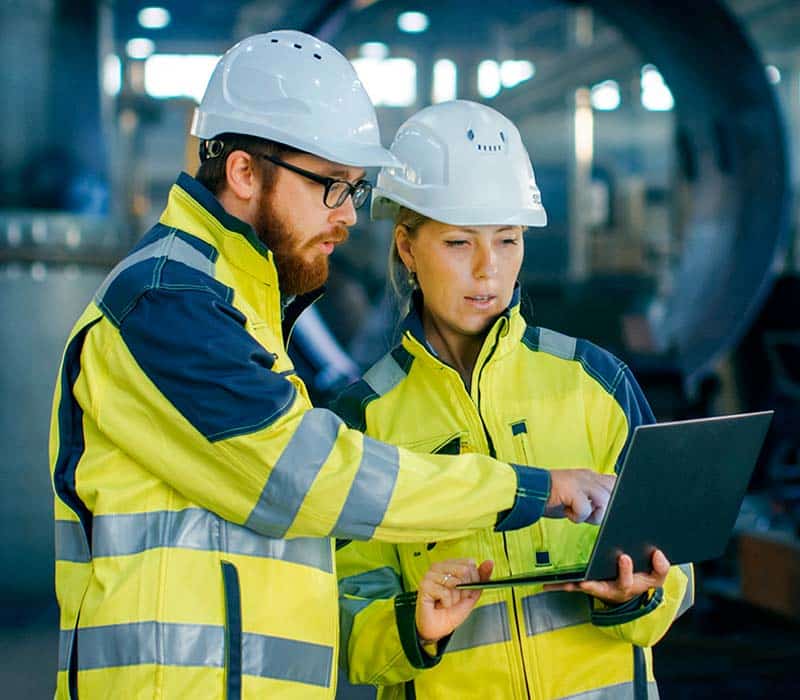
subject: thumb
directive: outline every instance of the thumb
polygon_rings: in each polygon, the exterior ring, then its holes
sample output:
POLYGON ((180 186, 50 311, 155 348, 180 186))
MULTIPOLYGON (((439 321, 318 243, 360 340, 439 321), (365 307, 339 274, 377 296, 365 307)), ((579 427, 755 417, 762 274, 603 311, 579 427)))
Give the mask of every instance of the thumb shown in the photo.
POLYGON ((494 562, 491 560, 487 560, 482 562, 478 569, 479 579, 482 583, 483 582, 490 580, 493 570, 494 566, 494 562))
POLYGON ((590 499, 580 490, 576 490, 570 495, 572 496, 567 505, 567 516, 573 523, 583 523, 593 514, 593 508, 590 499))

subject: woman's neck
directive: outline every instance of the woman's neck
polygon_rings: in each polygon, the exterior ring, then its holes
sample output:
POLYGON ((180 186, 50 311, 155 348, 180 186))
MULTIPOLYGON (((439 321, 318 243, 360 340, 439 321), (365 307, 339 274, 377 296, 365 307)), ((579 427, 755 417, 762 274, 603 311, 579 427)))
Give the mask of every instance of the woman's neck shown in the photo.
POLYGON ((455 368, 461 377, 468 391, 471 389, 471 379, 475 364, 488 331, 475 335, 467 335, 453 330, 438 321, 423 306, 422 323, 426 339, 441 360, 455 368))

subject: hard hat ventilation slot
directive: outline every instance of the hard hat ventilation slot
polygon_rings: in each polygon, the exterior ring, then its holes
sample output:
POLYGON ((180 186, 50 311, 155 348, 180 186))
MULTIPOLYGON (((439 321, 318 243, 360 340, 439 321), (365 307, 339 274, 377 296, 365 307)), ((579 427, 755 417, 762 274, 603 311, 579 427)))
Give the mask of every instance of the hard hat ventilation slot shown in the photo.
POLYGON ((320 60, 322 60, 322 56, 316 53, 313 54, 313 55, 315 59, 320 60))
POLYGON ((473 141, 475 136, 474 133, 475 132, 471 129, 469 129, 466 134, 468 139, 471 141, 473 141))
POLYGON ((292 45, 294 46, 294 48, 298 49, 302 49, 302 45, 296 43, 292 45))
POLYGON ((278 39, 274 38, 272 38, 271 41, 271 43, 278 43, 279 41, 278 39))

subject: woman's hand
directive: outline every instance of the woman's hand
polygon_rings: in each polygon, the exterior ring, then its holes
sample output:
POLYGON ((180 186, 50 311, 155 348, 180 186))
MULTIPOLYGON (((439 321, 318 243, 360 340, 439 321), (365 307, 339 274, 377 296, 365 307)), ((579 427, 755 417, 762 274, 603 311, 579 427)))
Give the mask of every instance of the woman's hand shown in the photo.
POLYGON ((434 563, 421 581, 417 597, 415 620, 419 637, 426 642, 434 642, 449 634, 465 620, 479 599, 482 591, 478 589, 463 590, 455 588, 458 584, 489 580, 494 565, 491 560, 484 561, 478 568, 472 559, 452 559, 434 563))
POLYGON ((646 591, 663 586, 670 568, 670 563, 661 550, 655 550, 652 556, 652 571, 648 573, 634 573, 632 558, 624 553, 618 559, 618 576, 616 580, 610 581, 584 581, 577 583, 553 584, 546 584, 543 589, 550 590, 581 591, 597 598, 607 604, 614 605, 622 604, 639 596, 646 591))

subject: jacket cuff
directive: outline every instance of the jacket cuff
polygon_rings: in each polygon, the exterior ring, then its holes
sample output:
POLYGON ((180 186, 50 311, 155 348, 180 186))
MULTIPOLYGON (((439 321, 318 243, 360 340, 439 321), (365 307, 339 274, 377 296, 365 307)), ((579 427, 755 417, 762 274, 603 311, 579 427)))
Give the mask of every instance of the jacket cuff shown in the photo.
POLYGON ((599 603, 602 607, 592 609, 591 621, 595 626, 604 627, 620 625, 633 621, 653 611, 663 600, 663 588, 659 588, 644 593, 640 596, 619 605, 606 605, 594 598, 594 606, 599 603))
POLYGON ((513 464, 509 465, 514 469, 517 475, 517 487, 515 500, 511 509, 500 513, 494 529, 498 532, 517 529, 531 525, 542 517, 550 495, 551 485, 551 476, 547 470, 513 464))
POLYGON ((406 656, 413 667, 417 669, 427 669, 436 666, 441 660, 443 654, 452 636, 452 633, 439 640, 437 644, 436 654, 432 656, 422 648, 417 632, 415 617, 415 613, 417 594, 416 590, 399 594, 394 598, 396 622, 401 643, 406 656))

